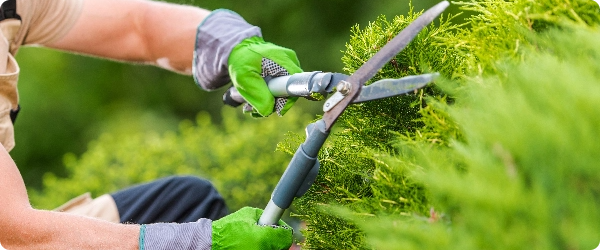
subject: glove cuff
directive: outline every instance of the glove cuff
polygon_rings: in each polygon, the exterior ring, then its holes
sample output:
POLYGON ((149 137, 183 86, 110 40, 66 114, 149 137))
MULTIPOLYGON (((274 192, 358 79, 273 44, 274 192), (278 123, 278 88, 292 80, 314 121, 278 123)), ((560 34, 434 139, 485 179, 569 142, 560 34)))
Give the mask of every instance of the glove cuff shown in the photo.
POLYGON ((201 219, 196 222, 179 224, 175 223, 162 223, 143 225, 140 230, 139 247, 140 250, 155 250, 162 249, 185 250, 193 249, 198 250, 210 250, 212 243, 212 221, 208 219, 201 219))
POLYGON ((231 82, 228 71, 228 59, 233 47, 240 43, 244 39, 255 36, 262 37, 260 28, 247 23, 241 16, 231 10, 220 9, 214 11, 207 17, 203 21, 198 27, 195 46, 193 62, 193 77, 196 83, 203 89, 208 91, 216 89, 231 82))

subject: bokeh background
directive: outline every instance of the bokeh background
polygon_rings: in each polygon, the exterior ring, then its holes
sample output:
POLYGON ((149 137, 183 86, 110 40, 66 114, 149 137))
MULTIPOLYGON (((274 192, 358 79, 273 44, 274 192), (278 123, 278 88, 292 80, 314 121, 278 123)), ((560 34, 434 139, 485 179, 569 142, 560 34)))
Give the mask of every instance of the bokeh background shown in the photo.
MULTIPOLYGON (((195 85, 191 77, 180 75, 150 66, 125 64, 102 59, 70 54, 43 48, 23 47, 16 56, 21 68, 19 91, 22 110, 15 125, 16 135, 16 146, 11 155, 18 165, 29 188, 42 188, 42 178, 45 173, 53 173, 58 176, 66 176, 63 159, 67 153, 79 155, 87 150, 89 142, 96 139, 102 134, 116 128, 120 130, 161 132, 175 130, 182 120, 193 120, 200 111, 208 112, 215 124, 220 124, 223 105, 220 98, 225 89, 213 92, 204 92, 195 85)), ((341 53, 350 36, 350 28, 357 24, 363 27, 381 15, 391 16, 408 13, 409 0, 384 0, 378 1, 356 0, 351 1, 335 0, 280 1, 274 0, 220 1, 208 0, 204 1, 168 1, 176 3, 198 6, 209 9, 226 8, 238 12, 249 22, 261 27, 266 40, 296 50, 304 71, 316 70, 342 72, 341 53)), ((319 104, 301 100, 291 112, 300 113, 318 113, 319 104)), ((439 2, 428 0, 413 1, 415 10, 425 9, 439 2)), ((455 7, 450 7, 449 13, 459 12, 455 7)), ((220 147, 224 145, 210 145, 210 147, 220 147)))

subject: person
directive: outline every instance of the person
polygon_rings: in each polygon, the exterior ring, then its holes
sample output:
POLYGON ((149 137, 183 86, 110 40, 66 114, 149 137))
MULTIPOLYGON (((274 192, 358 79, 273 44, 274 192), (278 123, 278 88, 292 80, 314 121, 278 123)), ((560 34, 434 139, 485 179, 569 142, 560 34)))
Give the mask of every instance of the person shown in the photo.
POLYGON ((296 100, 275 98, 269 93, 263 78, 268 75, 276 76, 302 72, 294 51, 264 41, 259 28, 248 23, 240 15, 228 10, 210 11, 196 7, 145 0, 3 0, 0 10, 0 144, 0 195, 2 199, 0 211, 0 244, 7 249, 220 249, 286 249, 292 244, 292 230, 281 220, 278 225, 262 226, 256 224, 262 210, 254 208, 245 208, 224 217, 225 206, 217 192, 208 182, 190 177, 173 177, 133 187, 96 199, 84 195, 60 208, 63 212, 33 209, 29 202, 25 186, 18 169, 8 153, 15 146, 13 123, 19 110, 17 87, 19 68, 14 56, 22 45, 43 46, 59 50, 121 61, 150 64, 184 74, 192 75, 196 83, 204 89, 213 90, 232 82, 247 101, 247 109, 255 115, 266 116, 274 112, 283 115, 296 100), (100 214, 106 210, 97 204, 107 205, 117 212, 103 219, 100 214), (190 191, 202 199, 191 199, 190 191))

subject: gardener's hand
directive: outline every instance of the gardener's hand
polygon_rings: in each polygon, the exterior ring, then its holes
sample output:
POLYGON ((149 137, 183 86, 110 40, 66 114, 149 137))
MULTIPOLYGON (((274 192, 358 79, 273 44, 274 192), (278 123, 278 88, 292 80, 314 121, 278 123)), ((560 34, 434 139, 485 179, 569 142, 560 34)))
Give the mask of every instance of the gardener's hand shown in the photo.
POLYGON ((289 249, 293 241, 293 229, 280 219, 278 226, 265 225, 267 226, 258 225, 257 223, 263 211, 256 208, 245 207, 234 213, 212 223, 212 249, 289 249))
POLYGON ((193 73, 195 81, 205 90, 213 90, 226 84, 232 82, 241 95, 252 107, 253 116, 268 116, 274 111, 283 116, 298 98, 274 98, 268 89, 263 77, 270 76, 280 76, 302 72, 296 55, 294 51, 265 42, 258 27, 248 24, 244 19, 234 12, 226 10, 216 10, 208 16, 198 28, 197 40, 195 49, 193 73))
POLYGON ((247 249, 254 250, 271 249, 276 250, 285 249, 289 249, 293 241, 293 232, 291 228, 280 219, 279 226, 261 226, 256 223, 263 211, 259 209, 246 207, 219 220, 213 222, 207 219, 202 219, 194 223, 174 224, 176 223, 163 223, 143 225, 140 232, 140 250, 171 249, 175 250, 202 249, 247 249))

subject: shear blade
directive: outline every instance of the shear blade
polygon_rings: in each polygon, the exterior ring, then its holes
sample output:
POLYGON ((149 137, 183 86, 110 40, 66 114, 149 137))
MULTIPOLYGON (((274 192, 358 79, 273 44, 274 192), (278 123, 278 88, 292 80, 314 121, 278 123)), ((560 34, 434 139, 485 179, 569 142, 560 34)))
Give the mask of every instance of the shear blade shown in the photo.
POLYGON ((412 22, 404 29, 384 46, 374 55, 351 75, 347 80, 351 85, 350 90, 343 99, 338 102, 328 111, 322 116, 325 123, 325 130, 329 132, 333 125, 343 112, 348 105, 362 93, 363 84, 369 80, 388 62, 401 51, 417 36, 419 32, 432 22, 437 17, 451 4, 447 1, 442 1, 426 11, 412 22))
POLYGON ((439 75, 439 73, 430 73, 432 74, 427 74, 403 77, 399 79, 388 79, 380 80, 370 85, 363 87, 360 94, 352 103, 357 103, 380 99, 404 94, 414 92, 414 91, 424 87, 429 83, 435 80, 439 75))

